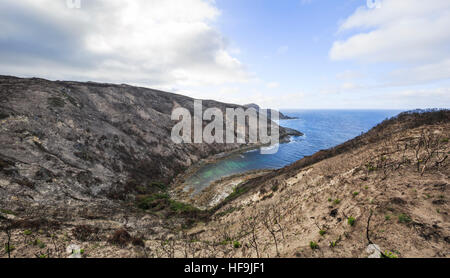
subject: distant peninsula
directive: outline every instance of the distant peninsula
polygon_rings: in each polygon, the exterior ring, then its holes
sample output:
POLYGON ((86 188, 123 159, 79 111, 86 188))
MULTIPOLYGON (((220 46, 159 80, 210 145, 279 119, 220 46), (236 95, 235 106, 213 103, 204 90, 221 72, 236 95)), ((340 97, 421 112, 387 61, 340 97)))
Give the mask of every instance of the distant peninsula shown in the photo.
MULTIPOLYGON (((279 119, 282 120, 286 120, 299 119, 296 117, 292 117, 285 115, 279 111, 278 110, 279 114, 279 119)), ((254 103, 249 104, 243 106, 245 107, 248 108, 253 108, 257 110, 258 112, 261 109, 260 106, 254 103)))

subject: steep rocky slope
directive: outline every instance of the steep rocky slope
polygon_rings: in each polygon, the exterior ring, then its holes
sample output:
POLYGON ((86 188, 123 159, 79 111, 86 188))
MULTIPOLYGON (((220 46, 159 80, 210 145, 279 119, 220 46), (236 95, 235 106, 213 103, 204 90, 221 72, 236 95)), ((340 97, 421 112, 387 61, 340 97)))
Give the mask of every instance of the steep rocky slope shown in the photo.
MULTIPOLYGON (((48 204, 53 201, 57 202, 63 199, 84 200, 95 197, 124 200, 130 194, 142 191, 142 186, 148 187, 153 183, 161 183, 168 184, 175 176, 203 158, 242 147, 237 144, 173 144, 170 134, 175 122, 171 120, 172 110, 177 107, 188 108, 193 115, 193 99, 184 96, 148 89, 121 85, 69 82, 55 82, 39 79, 24 79, 0 76, 0 139, 1 185, 10 194, 0 193, 3 200, 14 195, 20 195, 30 201, 48 204)), ((202 102, 205 108, 216 107, 223 110, 227 107, 235 108, 240 106, 207 100, 202 102)), ((282 139, 292 132, 282 128, 280 132, 282 139)))
POLYGON ((213 220, 205 225, 200 225, 191 232, 199 232, 199 240, 211 240, 225 244, 220 256, 283 257, 367 257, 371 255, 374 247, 387 256, 406 257, 450 257, 450 218, 449 191, 450 169, 449 165, 450 111, 421 113, 406 113, 380 124, 369 132, 332 149, 316 153, 297 162, 290 166, 256 178, 240 185, 214 215, 213 220))
POLYGON ((163 133, 169 116, 157 110, 166 105, 171 109, 174 101, 181 104, 188 98, 145 89, 123 86, 4 78, 2 82, 0 168, 0 243, 6 245, 2 257, 67 257, 66 248, 72 244, 78 245, 87 257, 368 257, 367 246, 375 246, 392 257, 450 257, 449 163, 450 111, 404 114, 381 124, 365 134, 334 148, 316 153, 280 170, 264 172, 239 184, 227 199, 209 211, 201 211, 190 205, 172 200, 161 180, 153 178, 166 171, 177 171, 163 167, 180 159, 180 171, 185 160, 233 148, 221 146, 186 146, 184 150, 164 143, 163 133), (134 108, 143 103, 147 103, 143 111, 134 108), (142 147, 136 142, 143 140, 142 147), (148 127, 148 121, 155 123, 148 127))

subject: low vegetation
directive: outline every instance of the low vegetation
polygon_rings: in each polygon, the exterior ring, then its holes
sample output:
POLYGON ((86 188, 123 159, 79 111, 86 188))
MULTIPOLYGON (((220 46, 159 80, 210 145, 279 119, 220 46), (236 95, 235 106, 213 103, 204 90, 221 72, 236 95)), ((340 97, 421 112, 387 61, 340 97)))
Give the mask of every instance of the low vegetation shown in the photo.
POLYGON ((413 221, 411 220, 413 219, 409 218, 411 217, 405 214, 400 214, 398 217, 399 224, 400 223, 407 224, 413 221))
POLYGON ((351 226, 355 226, 354 225, 356 221, 357 220, 353 217, 349 217, 347 222, 349 222, 347 223, 351 226))
POLYGON ((319 246, 316 242, 312 241, 310 243, 310 247, 312 250, 319 249, 319 246))

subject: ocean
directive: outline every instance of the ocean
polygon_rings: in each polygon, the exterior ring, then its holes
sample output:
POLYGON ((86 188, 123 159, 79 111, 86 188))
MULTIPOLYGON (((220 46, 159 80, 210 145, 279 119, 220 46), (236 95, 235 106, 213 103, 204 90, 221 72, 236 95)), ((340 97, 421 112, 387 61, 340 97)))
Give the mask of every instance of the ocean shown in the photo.
POLYGON ((393 110, 285 110, 281 112, 290 117, 296 117, 299 119, 287 120, 280 120, 280 125, 286 127, 292 128, 304 133, 304 136, 298 137, 292 137, 290 143, 280 144, 279 150, 276 154, 264 155, 260 153, 259 149, 231 156, 214 164, 209 164, 199 169, 196 173, 186 180, 185 185, 186 189, 194 188, 194 194, 199 192, 210 185, 210 183, 223 177, 229 176, 253 170, 268 169, 278 169, 293 163, 302 158, 313 154, 318 151, 333 147, 351 139, 369 130, 384 120, 398 114, 403 111, 393 110))

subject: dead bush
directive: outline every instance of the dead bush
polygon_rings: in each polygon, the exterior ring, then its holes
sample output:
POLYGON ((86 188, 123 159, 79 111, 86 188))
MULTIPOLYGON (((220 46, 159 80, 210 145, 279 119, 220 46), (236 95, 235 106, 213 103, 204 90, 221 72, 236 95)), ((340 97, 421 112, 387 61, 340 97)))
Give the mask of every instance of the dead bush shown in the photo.
POLYGON ((72 231, 73 236, 78 240, 83 241, 95 241, 99 240, 99 228, 88 225, 77 225, 72 231))
POLYGON ((132 240, 132 238, 130 234, 124 229, 118 229, 112 234, 108 240, 108 244, 109 243, 123 247, 127 246, 132 240))

